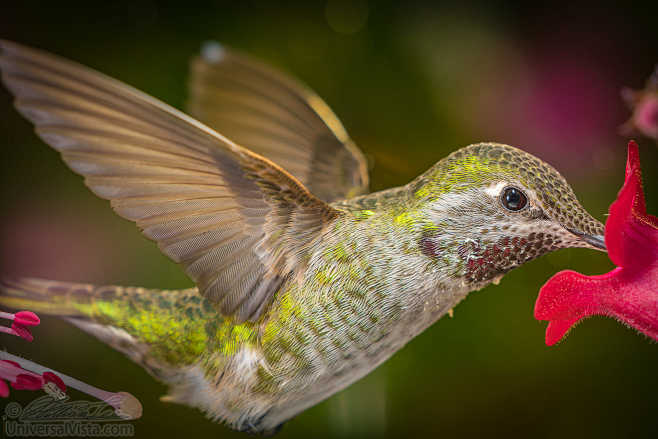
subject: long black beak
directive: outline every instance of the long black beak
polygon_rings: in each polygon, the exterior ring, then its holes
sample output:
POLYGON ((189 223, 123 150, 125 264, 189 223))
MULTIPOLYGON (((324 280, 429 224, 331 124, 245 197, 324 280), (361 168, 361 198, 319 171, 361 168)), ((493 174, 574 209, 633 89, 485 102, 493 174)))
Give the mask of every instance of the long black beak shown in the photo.
POLYGON ((594 247, 603 251, 608 251, 605 244, 604 235, 591 235, 581 232, 576 231, 571 229, 567 229, 572 233, 580 237, 581 239, 594 247))
POLYGON ((605 251, 607 250, 604 239, 604 236, 600 235, 590 235, 584 234, 580 236, 583 240, 597 248, 605 251))

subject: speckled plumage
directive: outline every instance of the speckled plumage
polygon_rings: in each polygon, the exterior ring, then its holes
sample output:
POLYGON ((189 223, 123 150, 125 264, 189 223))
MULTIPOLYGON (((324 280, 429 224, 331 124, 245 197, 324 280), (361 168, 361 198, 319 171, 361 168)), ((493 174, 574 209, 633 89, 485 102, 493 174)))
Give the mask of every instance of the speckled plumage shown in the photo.
POLYGON ((459 303, 470 292, 500 279, 506 272, 544 253, 564 247, 598 247, 604 227, 585 212, 566 182, 551 166, 517 148, 487 142, 460 149, 405 186, 351 198, 351 194, 362 192, 367 179, 362 157, 329 109, 310 92, 240 56, 225 54, 195 61, 193 109, 221 132, 223 124, 247 147, 250 138, 264 157, 247 150, 181 113, 94 72, 55 57, 5 42, 0 60, 4 80, 17 97, 17 107, 37 125, 37 131, 100 196, 110 199, 117 213, 135 222, 198 283, 199 288, 175 291, 85 285, 33 279, 5 280, 0 303, 59 315, 126 354, 171 387, 167 400, 195 406, 236 429, 262 433, 274 432, 281 423, 365 375, 459 303), (235 125, 225 110, 239 102, 248 108, 251 101, 259 102, 255 125, 235 125), (501 205, 501 192, 513 186, 527 195, 527 206, 515 213, 501 205), (243 74, 232 95, 225 79, 233 67, 243 74), (297 169, 292 175, 265 158, 278 155, 297 169), (283 138, 293 147, 285 154, 278 147, 283 138), (331 156, 321 154, 329 135, 331 156), (308 190, 306 184, 323 194, 323 201, 308 190), (80 88, 70 81, 71 75, 82 78, 80 88), (333 190, 327 176, 341 180, 333 190), (289 103, 278 106, 275 97, 289 103))

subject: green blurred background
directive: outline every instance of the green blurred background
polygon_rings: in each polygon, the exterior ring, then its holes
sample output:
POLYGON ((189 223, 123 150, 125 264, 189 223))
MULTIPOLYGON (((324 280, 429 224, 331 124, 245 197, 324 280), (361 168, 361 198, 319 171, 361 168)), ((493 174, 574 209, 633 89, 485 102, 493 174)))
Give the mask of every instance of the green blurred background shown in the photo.
MULTIPOLYGON (((204 41, 212 39, 249 52, 302 79, 330 104, 372 163, 372 190, 404 184, 454 149, 488 139, 519 146, 551 162, 568 178, 585 207, 602 221, 623 180, 626 139, 618 134, 618 126, 631 115, 619 97, 621 87, 642 88, 658 59, 657 4, 628 2, 616 7, 575 5, 519 6, 498 2, 448 4, 377 2, 306 2, 285 6, 261 0, 228 3, 204 2, 29 2, 1 7, 0 36, 64 55, 128 83, 181 109, 185 105, 187 62, 204 41)), ((606 273, 612 266, 605 254, 586 250, 562 250, 509 273, 500 284, 475 293, 456 308, 454 317, 441 320, 363 380, 294 418, 277 437, 433 436, 454 437, 658 437, 658 348, 655 343, 610 319, 592 318, 579 325, 564 342, 548 349, 544 344, 545 323, 533 319, 534 301, 541 285, 559 269, 569 268, 590 274, 606 273)), ((106 202, 94 197, 12 108, 9 93, 0 88, 1 199, 0 238, 1 272, 87 282, 174 288, 191 286, 190 280, 129 222, 114 215, 106 202)), ((137 436, 246 437, 209 421, 199 411, 158 401, 166 389, 129 360, 65 323, 45 316, 32 344, 3 335, 2 347, 104 389, 131 391, 144 405, 144 417, 134 423, 137 436)), ((658 150, 654 142, 639 137, 649 212, 658 213, 658 150)), ((36 395, 14 390, 10 399, 27 403, 36 395)))

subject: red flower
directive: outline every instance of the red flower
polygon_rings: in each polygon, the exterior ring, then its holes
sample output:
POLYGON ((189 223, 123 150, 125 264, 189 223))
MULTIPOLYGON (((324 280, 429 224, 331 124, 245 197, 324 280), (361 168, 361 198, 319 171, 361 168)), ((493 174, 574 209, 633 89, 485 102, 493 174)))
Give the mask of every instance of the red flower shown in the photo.
MULTIPOLYGON (((46 382, 45 377, 21 367, 17 362, 9 360, 0 360, 0 397, 7 397, 9 394, 9 388, 4 380, 8 381, 15 390, 41 390, 46 382)), ((49 377, 49 381, 53 381, 52 377, 49 377)), ((60 390, 65 390, 65 387, 60 390)))
POLYGON ((535 319, 549 321, 546 333, 546 344, 550 346, 559 341, 572 326, 580 319, 594 315, 603 315, 613 317, 658 341, 658 217, 647 214, 642 187, 638 145, 632 141, 628 144, 628 155, 625 181, 616 201, 610 207, 605 232, 605 240, 610 259, 617 267, 604 275, 588 276, 569 270, 556 273, 541 289, 535 305, 535 319))
MULTIPOLYGON (((42 389, 56 399, 65 399, 67 385, 73 388, 102 400, 113 407, 118 416, 125 419, 136 419, 142 416, 142 405, 132 394, 125 392, 109 392, 92 386, 73 378, 60 373, 56 374, 43 366, 26 359, 18 357, 8 352, 0 350, 0 398, 6 398, 10 395, 8 381, 13 389, 20 390, 37 390, 42 389)), ((13 321, 11 327, 0 326, 0 332, 18 336, 31 342, 34 338, 27 327, 39 325, 40 321, 39 317, 31 311, 20 311, 16 313, 11 313, 0 311, 0 317, 13 321)))
POLYGON ((0 318, 8 319, 13 321, 10 328, 0 326, 0 332, 2 332, 18 336, 28 341, 33 341, 33 337, 30 331, 27 327, 39 325, 40 321, 39 317, 34 313, 30 311, 20 311, 14 314, 0 311, 0 318))

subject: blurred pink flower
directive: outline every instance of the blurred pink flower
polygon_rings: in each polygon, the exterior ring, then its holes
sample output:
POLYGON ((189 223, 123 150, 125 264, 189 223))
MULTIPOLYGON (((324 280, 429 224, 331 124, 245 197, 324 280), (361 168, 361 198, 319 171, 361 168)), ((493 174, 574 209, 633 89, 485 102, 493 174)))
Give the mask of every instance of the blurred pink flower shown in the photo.
POLYGON ((485 138, 504 139, 504 143, 521 146, 529 152, 539 155, 562 171, 580 178, 590 172, 596 173, 600 168, 605 169, 613 156, 610 139, 614 139, 615 133, 611 128, 617 124, 619 115, 615 113, 618 93, 612 74, 606 71, 604 62, 600 59, 583 57, 575 50, 564 50, 564 46, 538 47, 535 53, 525 58, 526 68, 505 66, 506 76, 492 83, 492 89, 481 96, 479 104, 473 107, 476 115, 474 119, 485 138))
POLYGON ((38 316, 34 313, 30 311, 21 311, 14 313, 8 313, 0 311, 0 318, 4 318, 12 320, 17 324, 24 326, 35 326, 40 324, 40 320, 38 316))
POLYGON ((30 311, 20 311, 14 314, 0 311, 0 318, 10 319, 12 322, 11 328, 0 326, 0 332, 2 332, 20 337, 31 342, 33 337, 27 326, 37 326, 40 322, 39 317, 34 313, 30 311))
POLYGON ((626 88, 622 90, 622 96, 633 112, 631 118, 621 127, 624 134, 631 134, 638 132, 647 137, 658 140, 658 66, 653 74, 647 82, 646 87, 642 90, 637 91, 626 88))
MULTIPOLYGON (((76 379, 60 373, 56 373, 32 361, 18 357, 6 351, 0 351, 0 397, 7 398, 9 394, 8 381, 15 390, 43 390, 56 399, 62 399, 66 397, 65 391, 68 386, 95 397, 114 407, 116 415, 125 419, 136 419, 142 416, 142 404, 132 395, 126 392, 110 392, 94 387, 76 379)), ((0 331, 21 337, 29 341, 34 340, 27 326, 37 326, 40 322, 39 316, 30 311, 20 311, 14 314, 0 311, 0 318, 5 318, 13 321, 11 328, 0 327, 0 331)))
POLYGON ((43 389, 52 394, 54 391, 63 393, 67 389, 64 383, 58 376, 51 372, 46 372, 41 375, 21 367, 18 362, 10 360, 0 360, 0 397, 9 397, 9 388, 5 380, 11 384, 11 387, 17 390, 38 390, 43 389), (50 388, 48 384, 56 386, 56 389, 50 388))
POLYGON ((42 366, 29 360, 21 358, 7 352, 0 351, 0 396, 8 397, 8 389, 3 380, 9 381, 14 389, 37 390, 42 389, 53 396, 61 399, 65 396, 63 392, 69 387, 73 388, 103 401, 113 407, 117 415, 125 419, 136 419, 142 416, 142 405, 134 396, 126 392, 110 392, 97 388, 71 377, 58 372, 56 374, 42 366))
MULTIPOLYGON (((48 371, 41 375, 25 369, 21 367, 19 363, 10 359, 0 360, 0 397, 8 397, 9 393, 9 387, 5 381, 9 381, 13 388, 19 390, 36 390, 43 389, 50 394, 64 394, 66 387, 61 379, 53 373, 48 371)), ((12 321, 11 329, 0 325, 0 332, 18 336, 28 341, 33 341, 33 337, 27 326, 36 326, 40 324, 40 318, 34 313, 30 311, 20 311, 15 313, 11 313, 0 311, 0 318, 4 318, 12 321)), ((12 354, 5 353, 7 356, 12 354)))
POLYGON ((588 276, 569 270, 556 273, 541 289, 535 305, 535 319, 549 321, 546 333, 546 344, 550 346, 558 342, 573 325, 581 319, 594 315, 604 315, 613 317, 658 341, 658 217, 647 214, 641 181, 641 172, 638 147, 632 140, 628 146, 628 155, 625 181, 616 201, 609 207, 610 215, 606 223, 605 240, 610 259, 617 267, 608 273, 595 276, 588 276))

